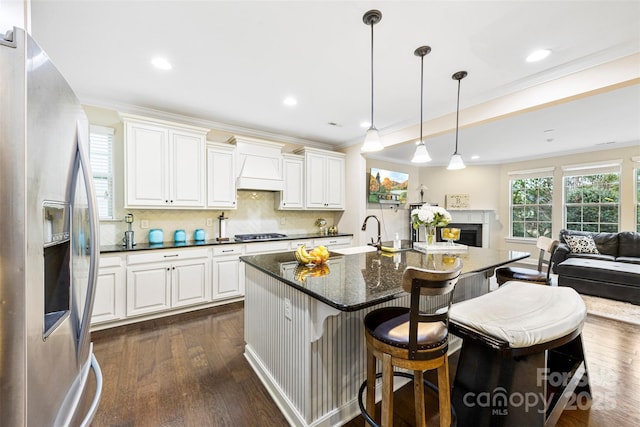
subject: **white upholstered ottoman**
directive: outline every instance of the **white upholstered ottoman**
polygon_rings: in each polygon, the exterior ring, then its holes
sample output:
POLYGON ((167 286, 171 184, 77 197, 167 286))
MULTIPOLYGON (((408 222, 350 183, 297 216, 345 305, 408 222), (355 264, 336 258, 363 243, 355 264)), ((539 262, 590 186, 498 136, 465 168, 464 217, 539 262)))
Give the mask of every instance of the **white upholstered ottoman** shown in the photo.
POLYGON ((554 425, 569 399, 590 399, 590 391, 580 332, 586 315, 586 308, 579 294, 574 289, 512 281, 506 283, 493 292, 452 305, 450 312, 450 331, 463 339, 452 395, 452 402, 457 413, 459 426, 545 426, 554 425))

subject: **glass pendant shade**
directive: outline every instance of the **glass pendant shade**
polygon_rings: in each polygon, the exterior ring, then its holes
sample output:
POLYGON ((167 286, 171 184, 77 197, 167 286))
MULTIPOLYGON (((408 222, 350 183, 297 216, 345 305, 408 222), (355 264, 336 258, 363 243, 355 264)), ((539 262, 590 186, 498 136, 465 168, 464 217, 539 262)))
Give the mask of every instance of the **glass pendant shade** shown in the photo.
POLYGON ((462 158, 460 154, 456 153, 454 153, 451 158, 449 164, 447 168, 449 170, 455 170, 464 169, 465 165, 462 158))
POLYGON ((375 127, 372 127, 367 130, 364 142, 361 148, 361 152, 374 152, 383 150, 384 146, 382 145, 378 131, 375 127))
POLYGON ((414 155, 411 161, 411 162, 416 163, 425 163, 431 161, 431 158, 426 148, 425 144, 422 141, 416 148, 414 155))

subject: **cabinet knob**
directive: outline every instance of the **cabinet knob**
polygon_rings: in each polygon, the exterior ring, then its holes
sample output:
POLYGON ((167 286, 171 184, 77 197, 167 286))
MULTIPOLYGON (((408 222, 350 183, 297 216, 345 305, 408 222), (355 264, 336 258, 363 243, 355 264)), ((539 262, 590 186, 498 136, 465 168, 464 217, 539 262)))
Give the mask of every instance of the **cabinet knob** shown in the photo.
POLYGON ((168 271, 170 271, 170 268, 168 267, 165 269, 168 271))

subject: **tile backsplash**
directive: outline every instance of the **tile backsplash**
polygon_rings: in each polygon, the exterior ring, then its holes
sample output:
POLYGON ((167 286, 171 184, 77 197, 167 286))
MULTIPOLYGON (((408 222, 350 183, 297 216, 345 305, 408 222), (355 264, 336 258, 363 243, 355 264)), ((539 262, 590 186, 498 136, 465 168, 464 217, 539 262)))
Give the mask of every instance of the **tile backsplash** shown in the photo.
MULTIPOLYGON (((215 239, 218 235, 218 217, 224 210, 224 216, 230 218, 226 220, 226 237, 232 238, 236 234, 260 233, 275 232, 287 234, 298 234, 319 232, 315 222, 318 218, 326 218, 328 226, 336 224, 339 218, 340 212, 324 211, 283 211, 275 209, 276 197, 276 192, 238 190, 238 208, 233 210, 208 209, 196 210, 154 209, 125 209, 126 213, 134 214, 134 221, 132 225, 136 242, 147 243, 149 229, 155 228, 163 229, 165 242, 173 240, 174 231, 178 229, 185 229, 188 240, 193 240, 195 229, 201 228, 205 230, 206 239, 215 239), (141 229, 142 220, 148 221, 148 229, 141 229), (207 226, 207 219, 213 219, 213 226, 207 226)), ((121 243, 124 233, 127 229, 127 224, 123 221, 105 221, 100 223, 100 245, 113 245, 121 243)))

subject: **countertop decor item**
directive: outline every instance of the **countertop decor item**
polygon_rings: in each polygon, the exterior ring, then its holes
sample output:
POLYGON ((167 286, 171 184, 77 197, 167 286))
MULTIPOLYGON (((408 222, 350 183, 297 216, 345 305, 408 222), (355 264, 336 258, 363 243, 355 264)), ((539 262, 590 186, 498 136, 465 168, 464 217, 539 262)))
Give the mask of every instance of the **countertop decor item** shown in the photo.
POLYGON ((202 229, 196 229, 194 233, 194 240, 197 241, 204 241, 205 239, 205 231, 202 229))
POLYGON ((161 229, 151 229, 149 232, 149 243, 154 244, 162 243, 164 241, 163 230, 161 229))
POLYGON ((319 234, 324 235, 328 235, 327 222, 325 219, 321 218, 320 218, 315 221, 315 225, 319 227, 319 234))
POLYGON ((186 233, 184 229, 179 229, 174 232, 174 241, 177 242, 186 242, 186 233))
POLYGON ((132 224, 134 220, 133 214, 129 213, 124 216, 124 222, 128 224, 128 229, 125 233, 123 240, 123 245, 128 249, 132 249, 136 244, 134 236, 134 232, 132 230, 132 224))
POLYGON ((435 237, 436 227, 442 227, 448 225, 452 218, 449 212, 444 208, 437 206, 432 206, 427 203, 416 209, 411 212, 411 218, 414 229, 418 229, 421 225, 425 226, 428 244, 432 244, 436 241, 435 237))
POLYGON ((229 219, 229 217, 225 217, 224 213, 223 211, 219 217, 218 215, 219 225, 219 236, 215 239, 218 241, 228 241, 229 239, 226 235, 226 224, 225 220, 229 219))

